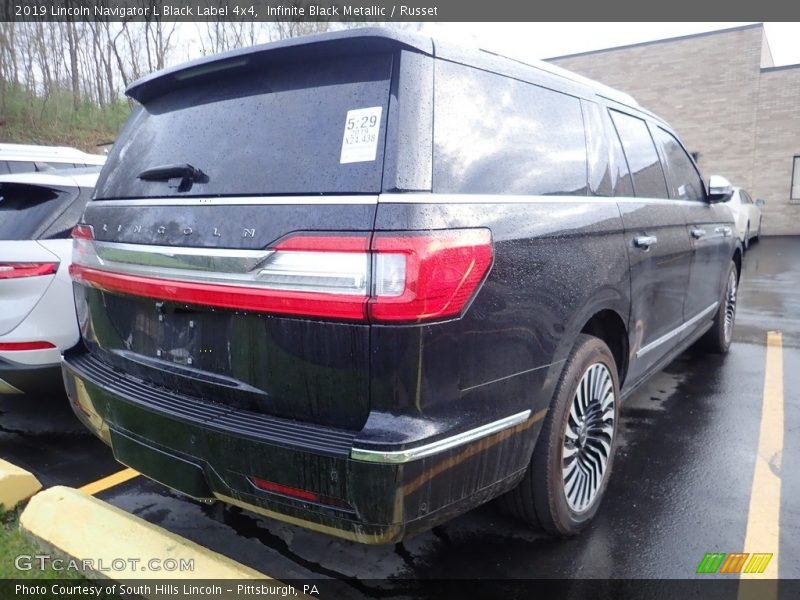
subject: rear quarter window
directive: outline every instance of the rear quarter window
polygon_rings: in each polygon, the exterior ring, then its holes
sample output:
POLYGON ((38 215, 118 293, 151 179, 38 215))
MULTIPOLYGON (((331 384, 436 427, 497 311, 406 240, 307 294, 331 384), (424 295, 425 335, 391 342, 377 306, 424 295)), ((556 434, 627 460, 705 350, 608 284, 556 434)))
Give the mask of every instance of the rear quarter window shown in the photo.
POLYGON ((535 85, 488 72, 438 59, 435 66, 434 147, 433 191, 441 193, 542 195, 547 194, 587 195, 587 150, 580 102, 577 98, 535 85))
POLYGON ((48 227, 70 204, 74 197, 74 193, 37 186, 7 183, 2 183, 0 187, 0 240, 21 240, 38 239, 48 227))
POLYGON ((646 198, 669 198, 664 173, 655 145, 644 120, 615 110, 610 110, 611 116, 619 136, 633 181, 633 189, 636 196, 646 198))
POLYGON ((703 180, 694 165, 691 159, 682 146, 674 136, 660 127, 654 127, 655 135, 663 150, 669 172, 670 194, 672 198, 688 200, 704 201, 705 197, 703 180))
POLYGON ((377 54, 267 67, 255 72, 223 74, 212 83, 185 82, 180 89, 151 100, 137 110, 126 125, 122 137, 115 144, 96 187, 96 198, 159 197, 178 195, 249 195, 337 193, 378 193, 381 188, 384 143, 392 63, 392 54, 377 54), (366 116, 375 118, 376 152, 364 160, 342 162, 343 137, 349 113, 360 109, 375 109, 366 116), (195 183, 185 194, 166 181, 141 181, 137 175, 148 169, 177 164, 189 164, 208 175, 208 183, 195 183))

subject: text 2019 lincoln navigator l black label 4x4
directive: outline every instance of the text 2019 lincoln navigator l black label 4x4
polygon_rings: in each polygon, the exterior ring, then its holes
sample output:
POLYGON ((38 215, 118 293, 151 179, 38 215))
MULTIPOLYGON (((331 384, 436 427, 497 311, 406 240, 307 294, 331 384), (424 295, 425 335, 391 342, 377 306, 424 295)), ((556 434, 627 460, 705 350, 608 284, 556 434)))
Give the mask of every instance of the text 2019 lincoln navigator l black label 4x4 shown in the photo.
POLYGON ((611 472, 621 401, 647 377, 697 340, 722 353, 730 344, 741 258, 724 189, 709 190, 674 131, 628 96, 545 64, 531 65, 372 28, 275 43, 210 57, 149 76, 127 90, 141 105, 123 128, 76 235, 72 270, 84 344, 65 356, 64 377, 76 413, 122 461, 161 483, 199 499, 216 499, 306 527, 367 543, 389 543, 501 495, 508 510, 553 534, 574 535, 596 514, 611 472))

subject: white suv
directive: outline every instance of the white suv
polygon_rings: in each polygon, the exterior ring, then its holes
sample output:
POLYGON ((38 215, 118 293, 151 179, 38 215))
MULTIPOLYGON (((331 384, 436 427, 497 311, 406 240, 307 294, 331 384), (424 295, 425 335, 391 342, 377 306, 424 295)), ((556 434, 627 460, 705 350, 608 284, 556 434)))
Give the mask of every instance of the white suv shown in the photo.
POLYGON ((60 354, 77 343, 79 336, 69 273, 72 249, 71 230, 78 221, 93 191, 100 167, 0 176, 0 394, 42 391, 61 384, 60 354))
POLYGON ((0 175, 41 171, 50 171, 54 169, 75 168, 94 166, 102 166, 105 162, 107 156, 86 153, 75 148, 62 146, 50 146, 15 144, 9 144, 1 143, 0 148, 0 175))

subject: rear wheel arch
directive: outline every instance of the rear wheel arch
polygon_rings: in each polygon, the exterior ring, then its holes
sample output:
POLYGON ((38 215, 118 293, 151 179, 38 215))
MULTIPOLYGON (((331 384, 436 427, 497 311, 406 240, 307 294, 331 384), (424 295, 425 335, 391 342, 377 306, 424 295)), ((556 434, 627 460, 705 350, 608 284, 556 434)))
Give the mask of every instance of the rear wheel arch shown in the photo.
POLYGON ((737 274, 737 283, 741 276, 742 262, 742 254, 741 250, 738 246, 734 251, 732 259, 736 266, 737 274))
POLYGON ((600 339, 608 346, 616 362, 620 386, 623 384, 628 367, 629 349, 628 332, 624 321, 618 313, 611 309, 605 309, 597 312, 587 321, 581 329, 581 333, 591 335, 600 339))

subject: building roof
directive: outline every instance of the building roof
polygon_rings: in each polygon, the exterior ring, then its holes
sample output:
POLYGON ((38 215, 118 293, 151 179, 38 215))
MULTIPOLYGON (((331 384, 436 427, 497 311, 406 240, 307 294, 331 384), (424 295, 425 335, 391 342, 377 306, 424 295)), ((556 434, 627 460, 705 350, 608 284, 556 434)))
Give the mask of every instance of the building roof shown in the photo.
POLYGON ((763 28, 763 23, 756 23, 747 25, 692 34, 668 38, 664 38, 631 44, 575 53, 547 58, 545 60, 550 61, 590 55, 653 45, 667 43, 724 34, 758 28, 763 28))

